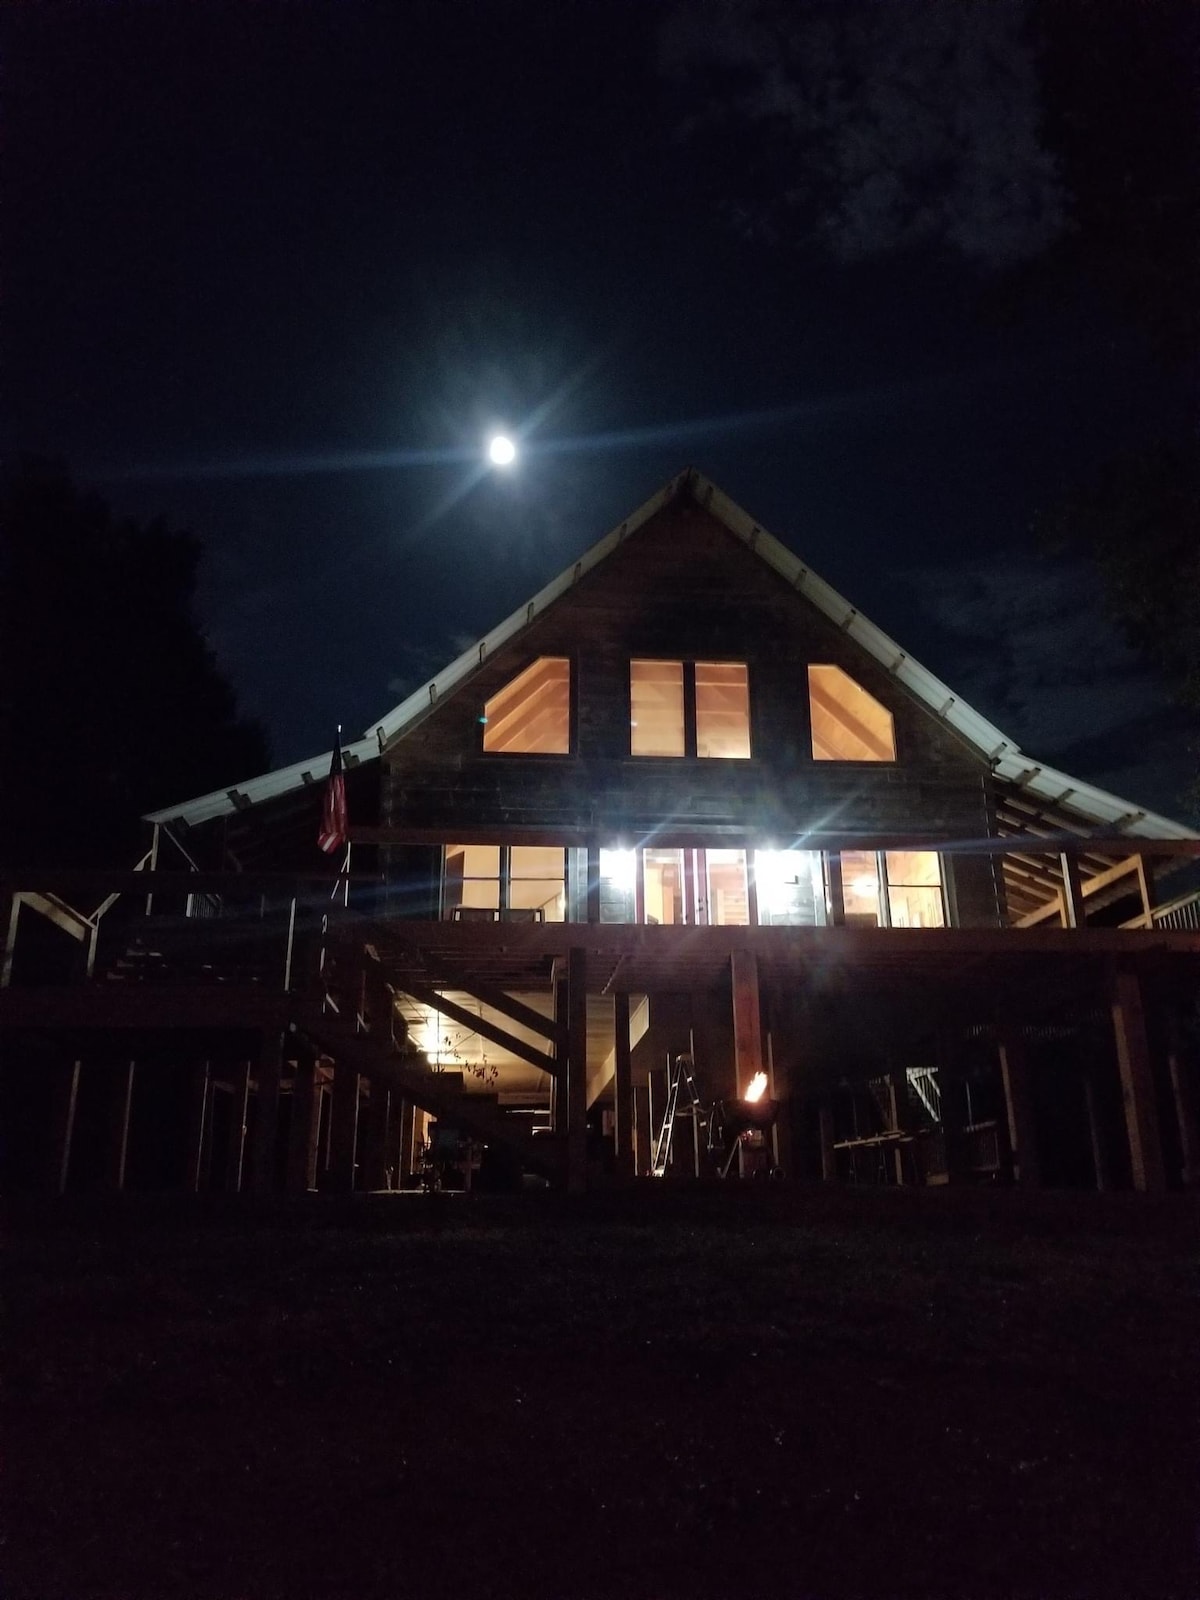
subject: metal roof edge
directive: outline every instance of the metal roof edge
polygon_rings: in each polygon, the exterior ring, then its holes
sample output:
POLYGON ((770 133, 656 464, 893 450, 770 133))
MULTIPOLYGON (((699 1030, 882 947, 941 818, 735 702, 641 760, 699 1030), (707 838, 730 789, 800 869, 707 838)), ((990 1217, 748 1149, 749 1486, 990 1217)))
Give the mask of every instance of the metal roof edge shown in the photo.
MULTIPOLYGON (((332 748, 322 754, 229 787, 143 815, 142 820, 152 823, 169 825, 180 822, 191 826, 256 805, 309 783, 322 783, 328 776, 333 754, 332 748)), ((350 768, 378 758, 379 749, 373 736, 342 745, 343 756, 350 768)))

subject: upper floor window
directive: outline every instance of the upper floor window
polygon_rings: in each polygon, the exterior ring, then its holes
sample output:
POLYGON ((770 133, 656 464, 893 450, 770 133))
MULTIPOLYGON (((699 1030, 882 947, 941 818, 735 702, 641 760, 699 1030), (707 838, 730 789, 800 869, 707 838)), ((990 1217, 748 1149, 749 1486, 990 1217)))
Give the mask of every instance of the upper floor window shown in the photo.
POLYGON ((456 920, 495 920, 564 921, 566 896, 565 853, 563 847, 472 845, 446 845, 443 866, 443 917, 456 920))
POLYGON ((698 757, 750 758, 750 744, 748 677, 746 664, 697 662, 695 668, 696 737, 698 757))
POLYGON ((841 858, 845 922, 848 926, 941 927, 946 923, 939 856, 934 851, 842 851, 841 858))
POLYGON ((630 663, 631 753, 636 756, 683 756, 685 751, 684 686, 683 663, 678 661, 635 660, 630 663))
POLYGON ((485 752, 512 753, 568 754, 570 750, 570 663, 567 658, 540 657, 486 702, 483 717, 484 726, 483 747, 485 752))
POLYGON ((745 663, 719 662, 690 662, 638 659, 630 663, 630 692, 631 752, 634 756, 697 756, 703 758, 749 758, 751 754, 748 673, 745 663))
POLYGON ((896 761, 893 717, 887 709, 840 668, 834 665, 810 665, 808 670, 813 759, 834 761, 896 761))

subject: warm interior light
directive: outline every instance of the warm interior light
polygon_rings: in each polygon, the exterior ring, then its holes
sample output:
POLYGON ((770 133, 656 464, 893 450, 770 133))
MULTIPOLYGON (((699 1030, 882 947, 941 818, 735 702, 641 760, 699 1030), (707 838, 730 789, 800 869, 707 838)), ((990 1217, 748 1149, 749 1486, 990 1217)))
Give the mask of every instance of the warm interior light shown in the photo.
POLYGON ((766 1091, 768 1082, 767 1075, 764 1071, 760 1071, 755 1074, 750 1083, 743 1098, 748 1102, 756 1102, 763 1098, 766 1091))
POLYGON ((602 877, 618 892, 624 894, 633 894, 636 882, 636 852, 632 850, 602 850, 601 855, 601 867, 602 877))

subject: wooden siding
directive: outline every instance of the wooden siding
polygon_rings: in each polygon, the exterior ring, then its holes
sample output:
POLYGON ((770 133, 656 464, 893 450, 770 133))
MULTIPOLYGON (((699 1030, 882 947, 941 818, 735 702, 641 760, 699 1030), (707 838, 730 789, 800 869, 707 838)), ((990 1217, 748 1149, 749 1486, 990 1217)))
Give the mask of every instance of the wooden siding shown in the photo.
MULTIPOLYGON (((686 496, 654 516, 622 546, 385 750, 381 821, 394 826, 493 824, 587 827, 600 839, 637 841, 668 818, 680 824, 774 836, 780 845, 823 826, 880 833, 918 830, 967 839, 993 832, 988 764, 809 602, 686 496), (752 760, 632 758, 629 753, 629 661, 634 657, 746 661, 750 671, 752 760), (565 757, 484 755, 480 717, 484 702, 539 655, 569 655, 577 717, 572 755, 565 757), (830 662, 841 667, 893 712, 898 755, 896 764, 815 762, 811 755, 806 669, 810 662, 830 662)), ((990 862, 963 861, 954 872, 959 918, 964 925, 996 922, 998 901, 990 862)))

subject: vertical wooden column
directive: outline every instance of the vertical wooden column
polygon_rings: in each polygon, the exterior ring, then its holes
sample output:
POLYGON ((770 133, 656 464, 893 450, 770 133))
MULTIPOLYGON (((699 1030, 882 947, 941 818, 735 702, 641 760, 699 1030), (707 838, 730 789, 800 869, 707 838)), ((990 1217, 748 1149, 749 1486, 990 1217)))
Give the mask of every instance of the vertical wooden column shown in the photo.
POLYGON ((271 1193, 276 1185, 276 1151, 279 1115, 280 1084, 282 1068, 282 1036, 275 1030, 263 1030, 256 1072, 256 1101, 251 1188, 258 1193, 271 1193))
POLYGON ((1112 1186, 1111 1172, 1105 1126, 1093 1072, 1085 1069, 1083 1081, 1091 1151, 1093 1161, 1096 1189, 1101 1192, 1107 1192, 1112 1186))
MULTIPOLYGON (((888 1103, 892 1132, 903 1133, 907 1115, 908 1095, 907 1077, 904 1067, 889 1069, 887 1080, 888 1103)), ((904 1159, 903 1148, 898 1142, 893 1150, 893 1167, 895 1181, 898 1187, 904 1185, 904 1159)))
POLYGON ((937 1061, 936 1073, 939 1095, 945 1166, 945 1182, 953 1183, 961 1179, 963 1127, 965 1121, 961 1079, 955 1055, 955 1042, 944 1028, 938 1032, 936 1043, 937 1061))
POLYGON ((251 1072, 252 1064, 249 1059, 239 1063, 233 1075, 225 1182, 226 1191, 235 1195, 241 1191, 244 1165, 251 1072))
POLYGON ((287 1176, 288 1192, 303 1193, 315 1187, 318 1149, 319 1121, 319 1103, 317 1081, 317 1062, 311 1054, 303 1054, 297 1063, 289 1137, 287 1176))
POLYGON ((839 852, 830 852, 826 859, 826 881, 829 898, 829 924, 833 926, 843 926, 845 921, 844 886, 841 857, 839 852))
POLYGON ((109 1156, 107 1186, 118 1192, 123 1191, 125 1184, 132 1098, 136 1062, 131 1060, 117 1068, 110 1108, 109 1141, 109 1156))
POLYGON ((566 1137, 568 1121, 569 1029, 568 978, 567 963, 557 959, 554 964, 552 982, 555 1028, 554 1052, 555 1070, 551 1085, 550 1125, 553 1135, 566 1137))
POLYGON ((569 1192, 584 1192, 587 1180, 587 951, 581 947, 572 947, 568 954, 567 1055, 568 1071, 567 1160, 567 1184, 569 1192))
POLYGON ((191 1072, 188 1096, 184 1188, 190 1193, 200 1192, 205 1176, 205 1143, 210 1121, 211 1067, 208 1060, 194 1062, 191 1072))
POLYGON ((822 1180, 826 1182, 836 1181, 837 1175, 833 1106, 830 1098, 827 1094, 821 1098, 818 1107, 818 1117, 822 1180))
POLYGON ((51 1191, 58 1195, 64 1194, 67 1187, 81 1067, 80 1059, 55 1064, 53 1123, 53 1146, 49 1180, 51 1191))
POLYGON ((403 1187, 406 1181, 412 1177, 416 1169, 415 1154, 415 1109, 412 1101, 406 1098, 401 1101, 400 1116, 400 1144, 398 1170, 399 1187, 403 1187))
POLYGON ((1186 1053, 1178 1014, 1172 1014, 1168 1044, 1168 1067, 1173 1100, 1179 1132, 1182 1162, 1181 1171, 1182 1182, 1187 1187, 1200 1186, 1200 1110, 1197 1106, 1196 1084, 1189 1070, 1191 1066, 1186 1053))
POLYGON ((369 1095, 365 1116, 363 1168, 363 1183, 366 1190, 384 1190, 387 1186, 387 1140, 390 1110, 390 1094, 387 1086, 375 1080, 370 1084, 369 1095))
POLYGON ((1034 1109, 1027 1052, 1024 1041, 1014 1026, 1002 1026, 997 1032, 997 1046, 1002 1082, 1005 1096, 1010 1146, 1012 1152, 1015 1182, 1022 1187, 1037 1187, 1040 1183, 1040 1172, 1037 1154, 1034 1109))
POLYGON ((1111 981, 1111 1009, 1121 1083, 1134 1189, 1143 1192, 1162 1192, 1166 1186, 1165 1167, 1160 1138, 1149 1047, 1146 1031, 1140 981, 1134 971, 1118 968, 1111 981))
POLYGON ((649 1176, 651 1165, 651 1120, 649 1083, 633 1087, 634 1125, 633 1131, 635 1175, 640 1176, 649 1176))
POLYGON ((335 1062, 331 1114, 329 1162, 331 1187, 338 1193, 349 1194, 354 1190, 359 1108, 359 1074, 351 1065, 335 1062))
POLYGON ((1074 929, 1082 927, 1086 920, 1078 858, 1075 851, 1062 851, 1059 856, 1062 879, 1062 890, 1061 909, 1063 926, 1074 929))
POLYGON ((791 1072, 789 1059, 785 1051, 776 1053, 774 1040, 778 1032, 774 1027, 776 1019, 773 1012, 769 1012, 773 1031, 767 1031, 766 1052, 768 1076, 768 1094, 779 1102, 780 1108, 776 1124, 772 1131, 774 1162, 779 1171, 788 1178, 794 1175, 793 1124, 793 1103, 791 1091, 791 1072))
POLYGON ((630 1036, 630 998, 628 992, 620 991, 614 995, 614 1055, 615 1059, 614 1090, 616 1171, 619 1178, 631 1178, 635 1174, 634 1096, 630 1036))
POLYGON ((754 1075, 763 1069, 763 1053, 757 956, 750 950, 736 950, 732 953, 731 965, 736 1085, 739 1098, 744 1095, 754 1075))

